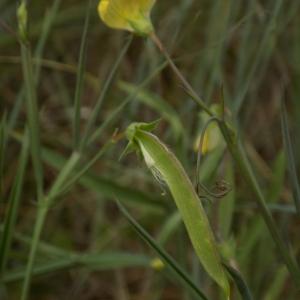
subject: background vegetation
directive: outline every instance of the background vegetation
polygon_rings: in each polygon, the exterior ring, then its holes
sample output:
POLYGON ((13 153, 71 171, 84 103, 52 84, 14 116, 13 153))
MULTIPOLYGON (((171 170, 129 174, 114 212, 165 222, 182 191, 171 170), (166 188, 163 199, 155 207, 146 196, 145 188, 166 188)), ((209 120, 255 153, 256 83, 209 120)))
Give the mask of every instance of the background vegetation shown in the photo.
MULTIPOLYGON (((163 268, 156 252, 143 241, 117 207, 115 200, 119 200, 137 220, 189 275, 209 299, 223 299, 219 291, 199 265, 167 188, 155 180, 143 162, 132 155, 119 159, 126 145, 122 133, 131 122, 162 119, 155 133, 169 146, 183 164, 191 179, 195 182, 197 154, 193 147, 204 125, 199 111, 151 40, 135 37, 131 42, 129 33, 109 29, 100 22, 94 0, 90 8, 85 0, 28 1, 29 39, 34 59, 26 62, 27 46, 22 49, 18 40, 17 1, 0 0, 0 115, 1 241, 0 256, 2 281, 0 299, 20 299, 23 283, 28 276, 25 271, 37 216, 42 206, 37 200, 35 161, 30 159, 26 126, 32 122, 26 100, 28 93, 37 94, 42 152, 44 191, 56 192, 43 228, 34 266, 29 299, 152 299, 197 299, 167 266, 163 268), (33 67, 33 79, 28 72, 23 74, 24 63, 28 70, 33 67), (77 147, 85 136, 85 147, 77 147)), ((300 145, 297 135, 300 131, 300 19, 300 2, 277 0, 259 1, 217 0, 213 1, 166 0, 158 1, 153 11, 153 21, 158 35, 185 76, 208 104, 221 102, 223 89, 227 110, 227 116, 237 128, 281 235, 299 262, 299 216, 295 211, 300 198, 298 177, 300 145), (287 115, 280 103, 285 99, 287 115)), ((299 299, 300 295, 288 272, 255 204, 254 196, 222 144, 205 156, 200 171, 201 182, 211 189, 222 180, 230 184, 231 192, 221 199, 202 199, 223 254, 231 264, 241 272, 255 299, 299 299)), ((241 299, 234 288, 232 299, 241 299)))

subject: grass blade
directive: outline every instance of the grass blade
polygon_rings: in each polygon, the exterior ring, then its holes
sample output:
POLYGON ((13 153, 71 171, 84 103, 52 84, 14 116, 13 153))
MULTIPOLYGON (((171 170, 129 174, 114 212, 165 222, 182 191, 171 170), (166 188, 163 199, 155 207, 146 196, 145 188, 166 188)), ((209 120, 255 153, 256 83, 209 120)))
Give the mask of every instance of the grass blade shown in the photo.
MULTIPOLYGON (((155 94, 147 92, 144 90, 140 90, 136 96, 136 100, 141 102, 145 104, 155 110, 163 117, 169 122, 173 129, 176 139, 183 135, 183 127, 178 115, 178 114, 173 107, 169 105, 166 101, 159 96, 155 94)), ((133 95, 137 89, 136 85, 121 81, 118 85, 119 88, 129 94, 133 95)))
MULTIPOLYGON (((35 67, 34 74, 35 83, 38 84, 40 76, 41 64, 41 58, 43 54, 48 37, 58 11, 61 1, 62 0, 55 0, 49 11, 45 16, 43 24, 41 24, 42 31, 40 36, 38 42, 37 46, 34 52, 34 59, 31 63, 35 63, 35 67)), ((24 85, 20 91, 17 97, 16 102, 11 113, 10 114, 8 122, 8 127, 10 130, 13 129, 17 120, 22 106, 24 95, 24 85)))
POLYGON ((8 202, 9 207, 4 223, 4 228, 3 232, 1 236, 0 251, 0 269, 1 275, 5 270, 5 269, 11 244, 13 234, 19 206, 21 198, 21 194, 23 185, 25 169, 27 164, 28 154, 29 140, 27 134, 24 134, 22 148, 19 160, 19 165, 13 188, 12 189, 9 199, 9 204, 8 202))
POLYGON ((103 102, 108 90, 110 87, 112 83, 118 68, 130 45, 132 41, 133 37, 131 35, 130 37, 125 44, 122 49, 106 80, 100 94, 99 98, 98 98, 94 108, 93 109, 91 117, 89 119, 85 129, 80 148, 82 149, 85 147, 90 135, 92 129, 100 112, 103 102))
POLYGON ((295 204, 295 206, 299 216, 300 216, 300 191, 299 178, 298 178, 296 166, 297 166, 294 155, 293 150, 291 139, 289 132, 288 123, 288 119, 285 102, 282 99, 281 106, 281 122, 283 139, 284 141, 285 151, 288 163, 289 176, 290 178, 293 192, 293 196, 295 204))
POLYGON ((203 292, 199 289, 189 276, 177 263, 169 254, 165 252, 163 248, 161 248, 158 244, 145 230, 130 214, 123 205, 119 202, 117 202, 119 208, 122 213, 129 222, 133 227, 136 232, 141 236, 141 238, 149 244, 153 250, 157 252, 160 257, 170 269, 176 277, 180 279, 191 290, 199 297, 199 299, 207 300, 207 298, 203 292))
MULTIPOLYGON (((92 191, 98 194, 99 196, 104 197, 114 198, 116 196, 123 201, 130 203, 135 206, 147 207, 147 209, 153 211, 161 213, 165 211, 166 207, 164 200, 159 196, 153 197, 149 196, 149 195, 134 189, 124 186, 120 185, 113 181, 108 178, 103 177, 90 172, 81 177, 78 182, 83 186, 92 191)), ((64 157, 48 149, 43 149, 43 157, 44 161, 54 168, 59 170, 66 161, 64 157)))
POLYGON ((4 174, 5 160, 5 156, 7 141, 7 125, 6 114, 3 115, 0 125, 0 203, 2 203, 4 195, 3 194, 3 184, 4 174))
MULTIPOLYGON (((23 40, 21 44, 21 48, 22 66, 23 74, 25 85, 26 99, 29 129, 30 135, 30 144, 31 154, 35 176, 37 192, 38 201, 42 200, 43 194, 43 169, 41 157, 40 133, 39 122, 39 113, 38 108, 36 88, 35 84, 33 67, 31 51, 28 44, 27 40, 23 40)), ((18 10, 19 20, 19 26, 21 29, 24 25, 24 31, 26 30, 27 24, 27 19, 23 25, 23 22, 22 15, 27 14, 27 9, 24 0, 20 5, 18 10)), ((27 33, 28 32, 20 32, 20 35, 26 39, 27 33)))
MULTIPOLYGON (((52 261, 45 263, 41 263, 34 266, 32 274, 34 277, 52 273, 65 270, 72 268, 79 267, 84 267, 90 270, 95 271, 106 271, 123 268, 136 267, 149 267, 151 263, 151 258, 146 256, 128 253, 118 252, 108 252, 110 253, 92 254, 74 254, 67 257, 62 257, 52 261)), ((7 272, 2 280, 6 283, 10 283, 21 280, 25 277, 25 270, 23 269, 7 272)))
POLYGON ((77 70, 77 78, 75 94, 74 105, 74 109, 73 132, 73 145, 75 150, 78 150, 80 139, 80 130, 81 108, 81 99, 83 90, 84 80, 84 71, 86 62, 87 50, 87 37, 91 11, 91 0, 90 0, 87 9, 86 17, 83 31, 80 49, 79 60, 77 70))
POLYGON ((270 41, 272 41, 274 32, 276 32, 276 28, 278 20, 284 1, 282 0, 275 1, 271 1, 272 5, 275 2, 271 17, 266 27, 264 35, 257 50, 255 52, 255 58, 251 62, 251 67, 248 74, 247 74, 235 100, 234 107, 234 112, 236 116, 237 116, 243 105, 248 91, 251 83, 254 79, 254 77, 258 68, 263 61, 265 52, 270 52, 271 50, 269 46, 270 41))
POLYGON ((133 89, 122 103, 113 111, 112 112, 101 125, 98 129, 95 130, 91 136, 88 141, 88 145, 94 141, 98 138, 99 138, 104 129, 119 115, 131 100, 135 98, 142 89, 166 67, 166 62, 163 62, 156 67, 141 83, 135 86, 135 89, 133 89))
POLYGON ((243 300, 253 300, 253 299, 252 295, 248 286, 241 275, 237 270, 226 264, 224 264, 225 267, 229 274, 230 274, 236 285, 243 300))

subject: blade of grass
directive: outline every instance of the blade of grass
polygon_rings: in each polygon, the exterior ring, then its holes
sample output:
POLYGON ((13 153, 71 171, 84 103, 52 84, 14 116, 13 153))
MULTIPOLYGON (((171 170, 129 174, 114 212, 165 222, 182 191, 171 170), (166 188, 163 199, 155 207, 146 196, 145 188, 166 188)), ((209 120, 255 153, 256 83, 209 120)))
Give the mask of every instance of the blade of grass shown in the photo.
POLYGON ((32 241, 30 248, 23 285, 22 290, 22 294, 21 299, 26 300, 28 296, 30 287, 32 271, 33 271, 34 264, 40 238, 47 215, 50 208, 53 204, 55 200, 56 194, 61 188, 64 183, 77 164, 81 156, 75 151, 70 157, 60 171, 49 192, 47 196, 46 194, 39 203, 38 201, 38 207, 36 219, 34 226, 32 241))
POLYGON ((251 48, 252 38, 251 40, 252 26, 254 25, 253 18, 255 14, 256 0, 251 0, 249 1, 248 1, 246 5, 247 5, 246 10, 247 8, 247 16, 245 24, 243 29, 240 47, 239 47, 237 56, 238 60, 236 67, 235 74, 236 72, 235 88, 236 98, 239 91, 239 89, 242 85, 244 80, 245 75, 244 75, 248 64, 249 58, 249 53, 253 51, 252 46, 251 48))
MULTIPOLYGON (((66 270, 72 268, 78 267, 82 267, 87 268, 93 271, 106 271, 123 268, 138 267, 149 267, 151 263, 151 258, 146 256, 128 253, 118 252, 108 252, 110 253, 92 254, 89 253, 85 254, 74 254, 67 257, 62 257, 46 263, 40 263, 34 266, 33 271, 33 276, 35 277, 48 274, 47 275, 60 271, 66 270)), ((23 279, 26 273, 24 269, 7 272, 4 276, 3 281, 6 283, 10 283, 18 281, 23 279)))
MULTIPOLYGON (((160 214, 164 213, 167 210, 168 206, 164 198, 160 195, 150 195, 138 190, 125 186, 119 184, 107 177, 97 175, 92 172, 90 172, 79 179, 79 183, 86 188, 98 194, 99 196, 113 199, 115 195, 119 197, 122 201, 125 201, 135 206, 139 206, 142 208, 147 208, 148 211, 154 212, 160 214)), ((67 163, 67 159, 63 156, 54 151, 44 147, 42 153, 42 157, 46 164, 58 170, 61 170, 61 166, 63 166, 67 163)), ((19 142, 22 140, 22 136, 18 134, 11 135, 19 142)))
POLYGON ((282 267, 274 274, 274 277, 270 284, 266 290, 264 297, 265 300, 267 300, 280 299, 281 297, 282 292, 285 290, 285 285, 288 275, 286 268, 282 267))
POLYGON ((3 183, 4 175, 5 159, 5 155, 7 143, 7 125, 6 114, 4 114, 1 121, 0 126, 0 203, 2 203, 4 195, 3 194, 3 183))
POLYGON ((225 267, 228 272, 231 276, 235 283, 243 300, 253 300, 253 298, 250 290, 247 284, 241 275, 237 270, 230 266, 226 264, 224 264, 225 267))
MULTIPOLYGON (((173 129, 176 138, 180 138, 183 133, 183 127, 177 112, 163 99, 159 96, 155 94, 147 92, 144 90, 140 90, 136 96, 136 100, 140 102, 145 104, 155 110, 170 123, 173 129)), ((137 89, 136 85, 135 85, 122 81, 118 83, 118 87, 129 95, 133 95, 137 89)))
MULTIPOLYGON (((273 205, 272 204, 276 205, 277 203, 278 207, 282 206, 277 202, 279 202, 282 191, 284 188, 285 179, 286 167, 286 158, 283 151, 280 151, 275 160, 272 166, 272 175, 269 187, 269 190, 267 194, 267 198, 269 199, 268 203, 269 207, 273 205)), ((291 207, 292 205, 288 206, 291 207)), ((282 205, 285 206, 287 205, 282 205)))
MULTIPOLYGON (((46 15, 43 23, 41 27, 42 29, 41 34, 39 38, 37 46, 34 52, 34 60, 32 57, 32 62, 35 66, 34 75, 35 84, 38 85, 39 80, 40 76, 41 64, 41 58, 43 54, 48 37, 59 8, 61 0, 55 0, 49 11, 46 15)), ((8 127, 11 131, 13 129, 18 118, 22 106, 24 95, 24 91, 25 93, 24 87, 22 87, 17 97, 15 104, 11 113, 10 114, 8 122, 8 127)))
POLYGON ((160 245, 164 245, 169 240, 171 236, 178 228, 182 222, 182 220, 179 212, 177 211, 176 211, 169 217, 163 225, 161 230, 157 238, 157 243, 160 245))
MULTIPOLYGON (((255 58, 251 60, 251 67, 249 71, 244 80, 243 84, 240 88, 237 96, 234 103, 234 112, 237 117, 240 110, 244 103, 246 95, 249 89, 251 83, 254 79, 255 74, 263 59, 266 51, 270 51, 269 43, 273 38, 274 33, 276 32, 276 28, 278 20, 284 1, 282 0, 275 1, 271 17, 266 27, 265 32, 260 44, 255 52, 255 58)), ((272 3, 273 5, 273 0, 272 3)))
POLYGON ((20 205, 21 195, 24 179, 24 175, 27 163, 29 142, 28 135, 29 134, 25 133, 23 139, 22 148, 19 160, 19 166, 17 172, 12 190, 9 199, 9 208, 4 221, 4 228, 3 232, 1 236, 0 249, 0 273, 3 274, 5 270, 7 264, 8 256, 11 245, 14 228, 17 217, 19 205, 20 205))
MULTIPOLYGON (((113 199, 115 195, 123 201, 130 203, 135 206, 147 207, 147 209, 159 213, 165 212, 166 208, 165 201, 159 196, 152 197, 147 194, 131 188, 117 184, 115 181, 109 179, 95 174, 91 172, 79 179, 79 183, 86 188, 96 193, 102 197, 107 197, 113 199)), ((48 149, 43 149, 43 157, 46 163, 54 168, 59 170, 61 166, 66 162, 66 159, 62 156, 48 149)))
POLYGON ((91 0, 88 2, 85 22, 82 36, 79 56, 79 60, 77 70, 77 79, 75 92, 74 107, 73 130, 73 146, 74 150, 78 150, 79 145, 80 141, 80 130, 81 108, 81 99, 83 91, 84 81, 84 71, 86 62, 87 52, 87 38, 89 25, 90 21, 91 7, 91 0))
POLYGON ((227 126, 224 122, 220 122, 220 127, 223 133, 225 139, 227 143, 228 148, 238 167, 244 178, 254 193, 256 197, 255 198, 259 209, 269 230, 274 241, 284 261, 288 268, 290 273, 296 284, 300 284, 300 274, 298 265, 294 258, 289 251, 289 250, 282 238, 275 223, 270 211, 267 206, 265 197, 257 181, 254 173, 251 167, 248 159, 241 144, 239 142, 235 141, 232 135, 229 131, 227 126))
POLYGON ((136 87, 116 109, 112 111, 112 113, 107 117, 99 128, 95 130, 89 139, 87 144, 90 144, 98 138, 99 138, 104 129, 116 118, 131 100, 135 98, 138 94, 146 85, 150 83, 152 79, 156 77, 167 65, 167 63, 163 62, 156 67, 141 83, 136 86, 136 87))
MULTIPOLYGON (((300 271, 298 265, 282 238, 274 220, 269 210, 263 193, 257 181, 252 168, 247 157, 246 157, 244 149, 242 145, 237 139, 235 130, 233 129, 223 119, 218 121, 219 126, 228 148, 244 179, 251 188, 255 195, 255 199, 259 208, 260 212, 281 255, 296 285, 300 285, 300 271)), ((169 63, 169 65, 183 85, 188 93, 198 106, 201 109, 208 113, 208 115, 216 118, 213 113, 205 103, 198 95, 191 85, 185 79, 182 74, 173 61, 157 36, 154 33, 151 37, 161 52, 166 58, 169 63)), ((281 6, 281 0, 276 4, 281 6)))
POLYGON ((177 263, 163 248, 159 246, 159 245, 138 222, 134 219, 123 205, 117 200, 117 204, 121 212, 141 238, 157 253, 164 262, 170 269, 175 276, 187 287, 192 291, 201 299, 205 300, 209 299, 205 295, 197 286, 192 280, 189 276, 177 263))
POLYGON ((87 123, 82 139, 80 146, 81 151, 85 146, 89 138, 94 125, 99 115, 105 97, 112 83, 120 64, 122 61, 127 51, 131 44, 133 38, 134 37, 130 36, 127 41, 124 45, 111 70, 106 80, 105 81, 100 94, 92 111, 92 114, 87 123))
POLYGON ((282 100, 281 103, 281 120, 282 132, 284 144, 285 152, 287 159, 288 163, 289 177, 291 181, 292 188, 295 205, 298 215, 299 217, 300 215, 300 189, 299 180, 296 167, 297 166, 294 155, 293 150, 290 133, 289 132, 288 121, 288 117, 284 100, 282 100))
POLYGON ((71 189, 71 187, 83 177, 92 167, 114 144, 114 140, 109 140, 100 150, 98 153, 83 166, 81 166, 80 170, 75 170, 76 172, 77 173, 66 182, 62 185, 61 186, 60 190, 57 190, 55 197, 67 192, 67 191, 71 189))
POLYGON ((40 132, 39 124, 39 120, 38 103, 34 75, 31 52, 30 48, 28 44, 27 35, 27 11, 26 2, 22 1, 18 9, 18 16, 20 32, 20 35, 23 39, 21 46, 22 67, 25 86, 26 100, 30 138, 30 145, 32 161, 35 175, 38 202, 42 200, 43 194, 43 169, 41 157, 40 132))

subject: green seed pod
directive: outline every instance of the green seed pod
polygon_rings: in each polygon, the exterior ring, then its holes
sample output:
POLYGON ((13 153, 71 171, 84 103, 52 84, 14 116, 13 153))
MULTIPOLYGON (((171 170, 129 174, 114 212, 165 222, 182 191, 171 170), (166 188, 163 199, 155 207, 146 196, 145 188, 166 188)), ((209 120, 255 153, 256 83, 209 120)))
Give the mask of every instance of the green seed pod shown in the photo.
POLYGON ((225 273, 218 250, 216 242, 206 214, 199 198, 190 180, 186 174, 181 164, 175 156, 156 136, 149 132, 155 127, 155 123, 145 124, 147 123, 134 123, 129 126, 126 132, 129 142, 130 148, 134 148, 141 152, 146 163, 150 170, 157 176, 166 183, 174 199, 196 253, 201 263, 207 272, 217 283, 223 290, 227 299, 229 299, 230 291, 228 280, 225 273))

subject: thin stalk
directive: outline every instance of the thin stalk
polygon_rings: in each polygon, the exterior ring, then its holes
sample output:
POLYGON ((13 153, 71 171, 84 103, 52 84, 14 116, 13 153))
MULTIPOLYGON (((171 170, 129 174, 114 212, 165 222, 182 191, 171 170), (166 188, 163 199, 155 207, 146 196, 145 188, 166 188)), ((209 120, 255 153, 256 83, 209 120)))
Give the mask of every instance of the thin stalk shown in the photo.
POLYGON ((13 233, 15 229, 15 225, 18 213, 23 185, 25 171, 27 163, 29 150, 28 147, 28 135, 26 131, 23 138, 22 148, 19 160, 19 164, 16 176, 10 195, 8 204, 9 206, 7 213, 4 218, 4 228, 0 240, 0 274, 2 275, 4 274, 7 263, 12 242, 13 233))
POLYGON ((6 113, 4 113, 2 119, 0 123, 0 204, 4 199, 3 185, 4 177, 4 171, 5 159, 5 155, 7 144, 7 131, 8 133, 7 126, 6 113))
POLYGON ((29 292, 31 280, 32 270, 33 272, 34 263, 38 247, 38 245, 42 231, 46 218, 48 210, 48 207, 45 205, 39 207, 39 210, 37 216, 36 222, 34 228, 33 237, 30 250, 29 256, 26 267, 24 280, 22 288, 21 296, 21 300, 27 300, 29 292))
POLYGON ((295 282, 299 286, 300 284, 300 275, 299 268, 294 258, 290 254, 287 246, 282 239, 273 218, 267 205, 265 198, 259 185, 256 179, 252 168, 246 155, 242 145, 233 140, 231 135, 225 122, 219 122, 220 129, 222 133, 227 144, 229 150, 242 175, 249 186, 250 186, 256 197, 255 198, 257 204, 260 212, 279 251, 291 275, 295 282))
MULTIPOLYGON (((242 145, 236 143, 233 137, 233 133, 224 120, 218 122, 221 131, 232 157, 238 166, 244 179, 251 188, 255 195, 255 200, 259 208, 261 214, 276 245, 278 250, 292 277, 297 285, 300 286, 300 274, 299 267, 289 252, 287 247, 281 237, 279 231, 267 206, 265 198, 257 181, 248 160, 245 155, 242 145)), ((174 72, 197 104, 212 117, 216 117, 197 94, 191 85, 187 81, 175 64, 157 36, 154 33, 150 36, 161 52, 166 58, 174 72)))
POLYGON ((72 172, 76 166, 81 156, 76 152, 74 152, 64 166, 60 172, 52 186, 51 190, 49 191, 48 196, 45 196, 39 203, 36 222, 35 222, 33 235, 32 242, 26 268, 24 281, 23 283, 21 300, 26 300, 28 296, 30 285, 32 272, 40 238, 42 231, 47 215, 49 209, 53 204, 53 203, 56 198, 57 194, 66 180, 72 172))
POLYGON ((70 188, 84 176, 91 168, 103 155, 108 149, 114 145, 114 141, 113 140, 109 140, 100 150, 89 162, 78 171, 78 173, 63 185, 60 190, 57 191, 57 194, 60 195, 67 192, 70 188))
POLYGON ((40 133, 38 113, 38 109, 37 98, 35 87, 35 82, 33 74, 33 68, 31 52, 29 46, 22 43, 21 48, 22 64, 24 80, 25 81, 26 99, 28 118, 30 137, 30 142, 31 154, 35 177, 37 188, 37 193, 38 201, 42 200, 43 194, 43 169, 41 156, 40 133))
POLYGON ((80 139, 80 129, 81 107, 81 99, 83 90, 84 82, 84 70, 86 62, 87 52, 87 37, 90 20, 90 14, 91 0, 90 0, 88 6, 87 11, 81 43, 80 50, 78 66, 77 71, 77 78, 75 94, 74 105, 74 109, 73 132, 73 146, 76 151, 79 147, 80 139))
POLYGON ((110 72, 106 81, 105 82, 99 97, 94 108, 91 116, 89 119, 84 132, 80 145, 80 151, 82 151, 86 145, 89 139, 91 132, 92 129, 99 115, 103 102, 108 90, 112 83, 119 66, 129 47, 132 41, 133 37, 131 36, 125 44, 110 72))
POLYGON ((190 84, 185 78, 180 71, 173 61, 168 52, 163 45, 160 40, 154 32, 150 35, 153 41, 159 49, 163 55, 164 55, 170 66, 183 85, 185 89, 190 95, 195 102, 206 112, 211 116, 215 116, 205 103, 199 96, 195 91, 190 84))
MULTIPOLYGON (((42 25, 42 31, 33 55, 32 62, 35 67, 35 83, 37 87, 39 80, 40 76, 41 66, 43 64, 43 60, 40 58, 43 56, 43 52, 52 26, 58 11, 59 7, 61 3, 61 0, 55 0, 53 4, 45 16, 44 21, 42 25)), ((18 119, 22 106, 24 95, 24 87, 23 85, 15 100, 14 107, 9 115, 8 122, 8 127, 9 131, 14 128, 18 119)), ((7 62, 10 61, 18 64, 21 60, 17 56, 12 59, 8 59, 7 62)))

